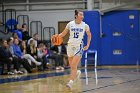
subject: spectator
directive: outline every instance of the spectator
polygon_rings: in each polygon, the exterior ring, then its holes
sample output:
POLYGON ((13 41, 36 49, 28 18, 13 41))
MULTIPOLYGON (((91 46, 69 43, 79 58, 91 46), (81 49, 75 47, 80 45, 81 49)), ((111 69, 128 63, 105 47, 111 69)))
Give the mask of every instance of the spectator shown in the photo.
POLYGON ((5 63, 7 66, 7 70, 8 70, 7 74, 12 75, 14 74, 11 70, 12 59, 7 52, 4 47, 7 43, 7 41, 5 40, 1 40, 0 43, 0 60, 2 65, 3 65, 2 73, 3 75, 4 65, 5 63))
POLYGON ((64 64, 64 68, 69 68, 68 58, 66 50, 66 46, 64 44, 60 44, 62 45, 58 46, 57 50, 58 54, 62 55, 63 60, 64 64))
POLYGON ((11 50, 11 46, 13 43, 13 39, 8 39, 7 42, 8 43, 4 45, 4 46, 6 50, 9 55, 10 58, 11 56, 12 62, 14 65, 14 73, 17 74, 23 74, 23 72, 19 70, 20 66, 20 61, 19 63, 18 58, 13 55, 12 54, 11 50))
POLYGON ((26 41, 30 39, 29 33, 27 27, 28 26, 24 23, 23 25, 22 23, 22 40, 25 40, 26 41))
POLYGON ((19 58, 23 59, 23 58, 27 59, 30 64, 31 64, 31 62, 35 63, 37 66, 41 65, 41 62, 36 61, 30 54, 23 54, 22 51, 18 45, 19 43, 18 39, 14 39, 13 50, 15 55, 19 58))
POLYGON ((33 37, 28 40, 28 45, 29 45, 31 40, 33 40, 35 44, 36 49, 37 47, 38 42, 37 44, 38 38, 38 33, 37 33, 33 35, 33 37))
POLYGON ((60 60, 56 62, 56 70, 60 70, 63 69, 61 70, 65 69, 63 67, 63 57, 59 52, 58 46, 52 46, 50 50, 52 50, 52 56, 56 56, 60 59, 57 60, 60 60))
POLYGON ((29 45, 27 47, 27 53, 30 54, 32 54, 30 55, 37 59, 37 47, 36 49, 35 44, 33 40, 31 40, 29 45))
POLYGON ((42 65, 43 66, 39 69, 44 70, 47 68, 46 65, 47 64, 49 64, 49 62, 47 58, 48 57, 48 53, 46 49, 46 46, 42 43, 40 43, 38 49, 37 48, 37 53, 38 61, 39 59, 42 63, 43 61, 42 65))
POLYGON ((26 42, 24 41, 22 41, 20 45, 21 51, 23 55, 27 54, 27 50, 26 52, 27 49, 26 46, 26 42))
POLYGON ((13 39, 19 39, 17 40, 22 41, 18 36, 16 32, 15 31, 12 35, 13 39))
POLYGON ((14 32, 17 33, 19 39, 22 40, 22 33, 21 28, 18 24, 14 26, 14 32))
MULTIPOLYGON (((8 40, 9 49, 13 57, 16 57, 14 58, 18 59, 19 64, 22 64, 25 69, 30 73, 32 72, 32 70, 31 72, 32 68, 28 61, 25 59, 24 58, 22 59, 18 57, 14 54, 13 45, 13 40, 15 39, 11 38, 8 40)), ((19 67, 20 67, 20 66, 19 65, 19 67)))
POLYGON ((12 48, 14 38, 12 37, 10 37, 7 41, 9 48, 9 50, 13 57, 15 56, 13 50, 13 46, 12 48))

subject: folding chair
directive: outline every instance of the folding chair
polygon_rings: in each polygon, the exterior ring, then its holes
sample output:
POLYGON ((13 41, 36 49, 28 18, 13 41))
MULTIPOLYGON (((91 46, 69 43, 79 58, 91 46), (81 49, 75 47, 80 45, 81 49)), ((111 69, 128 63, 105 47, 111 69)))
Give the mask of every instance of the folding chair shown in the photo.
POLYGON ((95 74, 96 86, 98 84, 97 73, 97 68, 96 70, 97 64, 97 50, 88 50, 87 52, 86 50, 85 57, 85 69, 86 81, 86 85, 88 85, 88 81, 87 68, 88 54, 92 54, 91 55, 93 54, 93 58, 89 57, 94 61, 94 68, 95 74))
POLYGON ((88 50, 87 52, 86 50, 85 57, 85 69, 87 67, 88 55, 89 54, 93 54, 93 58, 91 59, 95 59, 92 61, 95 61, 94 64, 95 69, 97 66, 97 50, 88 50))

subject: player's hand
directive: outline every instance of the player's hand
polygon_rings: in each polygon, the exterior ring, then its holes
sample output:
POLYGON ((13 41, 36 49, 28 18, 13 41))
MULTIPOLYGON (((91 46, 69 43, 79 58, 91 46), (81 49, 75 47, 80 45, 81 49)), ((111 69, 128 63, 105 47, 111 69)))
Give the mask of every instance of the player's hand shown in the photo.
POLYGON ((87 44, 83 49, 84 51, 88 50, 89 46, 87 44))

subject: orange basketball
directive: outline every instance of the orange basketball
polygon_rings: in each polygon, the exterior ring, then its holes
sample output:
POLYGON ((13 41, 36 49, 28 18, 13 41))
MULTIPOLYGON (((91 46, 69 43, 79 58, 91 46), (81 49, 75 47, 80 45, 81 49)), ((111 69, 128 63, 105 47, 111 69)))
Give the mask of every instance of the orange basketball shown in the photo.
POLYGON ((55 35, 53 35, 51 39, 53 45, 61 45, 63 41, 63 38, 61 37, 57 34, 55 35))

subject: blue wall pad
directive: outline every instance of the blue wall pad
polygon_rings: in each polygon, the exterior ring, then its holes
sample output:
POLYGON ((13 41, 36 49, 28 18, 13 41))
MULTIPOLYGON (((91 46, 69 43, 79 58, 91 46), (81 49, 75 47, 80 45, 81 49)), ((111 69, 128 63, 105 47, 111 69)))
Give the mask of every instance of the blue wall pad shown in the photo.
MULTIPOLYGON (((140 11, 136 10, 122 10, 120 11, 116 11, 105 13, 105 14, 101 16, 102 20, 101 21, 102 27, 102 31, 104 35, 104 37, 100 37, 100 14, 99 15, 98 11, 85 11, 84 14, 85 17, 84 20, 87 24, 89 24, 92 35, 92 39, 91 44, 89 49, 92 50, 97 50, 98 52, 98 65, 136 65, 137 62, 140 61, 140 20, 140 11)), ((84 65, 84 54, 82 60, 82 65, 84 65)), ((84 39, 84 43, 85 42, 88 40, 84 39)), ((94 60, 93 63, 94 65, 94 60)), ((89 64, 91 64, 90 62, 89 64)), ((94 58, 94 55, 93 56, 94 58)))

